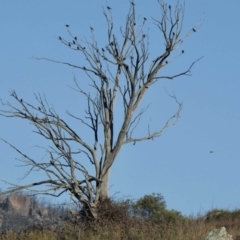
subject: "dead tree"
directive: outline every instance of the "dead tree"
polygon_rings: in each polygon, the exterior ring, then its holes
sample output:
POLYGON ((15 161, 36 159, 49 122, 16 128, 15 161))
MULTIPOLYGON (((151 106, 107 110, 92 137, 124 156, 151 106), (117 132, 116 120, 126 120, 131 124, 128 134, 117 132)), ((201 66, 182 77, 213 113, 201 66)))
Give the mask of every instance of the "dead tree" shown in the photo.
POLYGON ((79 40, 70 30, 70 26, 66 25, 70 39, 58 38, 61 43, 83 55, 86 60, 85 66, 79 66, 66 62, 57 61, 45 58, 36 58, 67 65, 83 71, 89 79, 92 89, 91 95, 83 90, 75 78, 76 90, 86 97, 87 102, 85 118, 80 118, 67 111, 68 115, 74 118, 91 130, 94 141, 93 145, 89 144, 81 134, 71 128, 48 104, 45 98, 35 94, 38 106, 28 103, 19 97, 15 91, 11 92, 11 96, 18 102, 19 106, 17 107, 8 102, 2 104, 8 109, 2 109, 0 114, 6 117, 16 117, 28 121, 34 125, 37 133, 52 143, 52 147, 46 149, 49 159, 45 162, 40 162, 22 153, 19 149, 2 139, 19 153, 23 157, 19 160, 29 167, 27 175, 36 170, 44 171, 47 177, 41 181, 22 186, 11 184, 10 190, 0 193, 0 195, 25 189, 34 191, 38 194, 46 194, 57 196, 69 191, 75 201, 80 202, 92 218, 97 219, 97 206, 100 201, 108 197, 108 186, 110 169, 123 145, 156 138, 160 136, 165 129, 175 124, 179 117, 183 105, 173 96, 178 106, 176 112, 168 119, 164 125, 152 132, 148 127, 148 134, 139 138, 134 137, 134 132, 146 109, 136 112, 145 94, 152 85, 162 79, 172 80, 181 76, 189 76, 193 66, 199 59, 191 63, 188 68, 181 72, 168 76, 160 74, 160 70, 176 58, 184 54, 183 50, 176 51, 176 55, 170 59, 171 53, 178 49, 186 38, 196 31, 198 25, 191 29, 185 36, 181 36, 184 13, 184 5, 176 4, 175 8, 170 7, 162 0, 158 0, 161 11, 160 19, 152 18, 154 25, 162 34, 165 46, 163 52, 155 53, 156 57, 149 62, 148 40, 149 36, 144 27, 148 21, 145 17, 137 23, 134 3, 130 2, 130 9, 127 15, 125 27, 120 28, 120 36, 118 39, 114 33, 114 23, 110 9, 104 10, 108 30, 106 47, 99 48, 95 38, 94 29, 90 26, 91 40, 79 40), (117 97, 122 101, 123 111, 122 123, 119 132, 115 127, 114 117, 117 111, 116 106, 117 97), (94 167, 94 174, 90 174, 79 158, 85 156, 94 167), (46 185, 46 190, 33 189, 39 185, 46 185), (79 145, 78 151, 73 150, 73 143, 79 145))

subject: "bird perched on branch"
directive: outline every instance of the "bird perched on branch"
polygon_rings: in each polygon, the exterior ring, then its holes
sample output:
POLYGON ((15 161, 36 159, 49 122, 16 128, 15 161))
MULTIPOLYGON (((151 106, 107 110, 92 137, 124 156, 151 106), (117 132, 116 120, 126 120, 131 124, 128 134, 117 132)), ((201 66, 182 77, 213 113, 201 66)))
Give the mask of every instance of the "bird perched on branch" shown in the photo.
POLYGON ((64 26, 69 27, 69 25, 67 24, 64 26))
POLYGON ((107 6, 107 9, 110 10, 111 10, 111 7, 107 6))

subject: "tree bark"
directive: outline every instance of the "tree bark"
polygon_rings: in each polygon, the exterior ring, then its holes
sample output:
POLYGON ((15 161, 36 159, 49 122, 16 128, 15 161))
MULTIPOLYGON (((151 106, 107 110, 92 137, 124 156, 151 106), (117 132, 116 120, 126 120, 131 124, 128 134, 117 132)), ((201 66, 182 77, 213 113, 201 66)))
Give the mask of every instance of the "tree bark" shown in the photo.
POLYGON ((102 182, 100 183, 99 192, 99 197, 100 201, 104 199, 109 197, 108 192, 108 188, 110 173, 110 167, 102 177, 101 180, 102 182))

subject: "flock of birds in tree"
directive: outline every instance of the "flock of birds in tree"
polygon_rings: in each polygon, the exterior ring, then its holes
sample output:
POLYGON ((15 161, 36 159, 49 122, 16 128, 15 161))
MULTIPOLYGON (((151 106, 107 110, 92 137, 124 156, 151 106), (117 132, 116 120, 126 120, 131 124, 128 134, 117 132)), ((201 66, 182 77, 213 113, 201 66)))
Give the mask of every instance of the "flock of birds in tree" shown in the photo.
MULTIPOLYGON (((75 40, 76 41, 77 41, 77 37, 74 37, 73 44, 76 44, 75 40)), ((71 26, 69 24, 65 24, 65 25, 67 28, 71 26)), ((210 154, 211 152, 211 154, 215 152, 216 151, 211 151, 213 150, 209 151, 210 154)), ((111 10, 111 7, 107 6, 107 9, 110 10, 111 10)), ((95 30, 90 26, 91 31, 95 30)), ((62 40, 62 39, 59 35, 59 40, 63 41, 62 40)), ((71 47, 71 43, 68 43, 68 46, 71 47)), ((144 17, 144 21, 148 20, 146 19, 148 18, 144 17)), ((193 28, 192 31, 195 32, 197 31, 193 28)), ((42 108, 38 107, 38 110, 41 111, 41 109, 42 108)), ((21 98, 20 100, 21 104, 23 101, 21 98)), ((102 51, 105 52, 104 48, 102 48, 102 51)), ((171 5, 169 5, 169 9, 171 9, 171 5)), ((132 2, 131 3, 132 5, 136 5, 132 2)), ((184 52, 184 50, 182 50, 182 55, 184 52)), ((167 64, 168 64, 168 61, 164 62, 167 64)), ((86 47, 81 48, 84 50, 85 48, 86 47)), ((87 70, 86 69, 85 66, 83 69, 87 70)), ((142 36, 145 37, 145 35, 142 36)), ((78 49, 80 48, 78 47, 77 47, 78 49)), ((131 58, 133 58, 132 55, 131 58)))
MULTIPOLYGON (((76 36, 72 42, 72 44, 76 44, 77 38, 76 36)), ((108 6, 107 5, 107 9, 110 11, 112 8, 108 6)), ((65 25, 67 28, 71 26, 69 24, 65 24, 65 25)), ((67 44, 70 48, 71 47, 71 43, 70 42, 67 44)), ((192 28, 192 31, 195 32, 196 32, 196 29, 192 28)), ((133 2, 130 3, 134 6, 136 4, 133 2)), ((146 17, 143 18, 145 22, 147 19, 146 17)), ((90 26, 91 31, 95 30, 90 26)), ((63 41, 62 40, 62 39, 59 35, 59 40, 63 41)), ((171 5, 169 5, 169 8, 171 12, 171 5)), ((143 38, 147 37, 145 36, 147 35, 143 34, 143 38)), ((102 48, 102 52, 105 52, 104 48, 102 48)), ((184 50, 182 50, 182 54, 184 54, 184 50)), ((77 49, 80 50, 80 49, 77 45, 77 49)), ((166 64, 168 64, 168 61, 165 61, 166 64)), ((85 50, 85 47, 81 48, 84 50, 85 50)), ((175 35, 174 31, 173 34, 172 32, 173 36, 175 35)))

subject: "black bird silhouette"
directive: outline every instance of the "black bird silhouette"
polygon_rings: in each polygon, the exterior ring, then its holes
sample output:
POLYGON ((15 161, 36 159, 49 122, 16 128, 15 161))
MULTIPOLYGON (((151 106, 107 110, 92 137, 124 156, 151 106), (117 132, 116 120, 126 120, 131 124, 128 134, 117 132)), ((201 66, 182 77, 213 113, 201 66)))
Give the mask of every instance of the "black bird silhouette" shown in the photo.
POLYGON ((75 44, 75 41, 73 39, 73 44, 75 44))
POLYGON ((145 36, 147 35, 143 34, 143 38, 147 37, 145 36))
POLYGON ((197 32, 196 31, 193 27, 193 30, 192 28, 193 32, 197 32))
POLYGON ((81 48, 84 50, 85 50, 85 47, 81 48))
POLYGON ((77 41, 77 37, 73 38, 77 41))
POLYGON ((130 3, 133 5, 135 5, 135 3, 133 2, 130 3))
POLYGON ((90 29, 93 31, 94 30, 90 25, 90 29))
POLYGON ((102 51, 105 52, 105 51, 102 47, 102 51))
POLYGON ((63 40, 62 39, 59 35, 59 40, 63 40))
POLYGON ((173 36, 175 35, 174 31, 173 34, 172 32, 173 36))
POLYGON ((145 22, 147 19, 145 16, 144 18, 145 22))
POLYGON ((22 102, 24 100, 21 99, 20 101, 22 102))
POLYGON ((77 46, 78 51, 79 49, 79 47, 77 46))
POLYGON ((184 50, 182 50, 182 53, 184 53, 184 50))
POLYGON ((171 9, 171 5, 169 5, 169 9, 171 9))
POLYGON ((69 27, 69 25, 67 24, 64 26, 69 27))
POLYGON ((38 109, 39 110, 41 111, 41 108, 39 106, 38 109))
POLYGON ((111 10, 111 7, 107 6, 107 9, 110 10, 111 10))
POLYGON ((71 47, 71 44, 69 43, 68 42, 68 46, 71 47))
POLYGON ((168 61, 164 62, 167 64, 168 64, 168 61))

